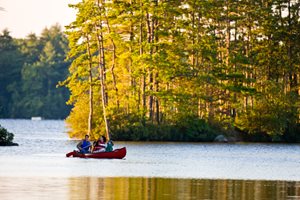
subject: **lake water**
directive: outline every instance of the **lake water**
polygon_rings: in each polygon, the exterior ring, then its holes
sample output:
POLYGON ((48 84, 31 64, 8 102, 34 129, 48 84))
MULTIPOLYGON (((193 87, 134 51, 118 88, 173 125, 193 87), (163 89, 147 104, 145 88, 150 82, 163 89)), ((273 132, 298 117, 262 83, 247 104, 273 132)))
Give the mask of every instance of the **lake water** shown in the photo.
POLYGON ((0 120, 0 124, 15 134, 15 141, 21 146, 15 147, 0 147, 0 200, 21 199, 300 199, 300 145, 270 144, 216 144, 202 143, 128 142, 115 142, 115 148, 126 146, 127 152, 125 159, 118 160, 66 158, 65 154, 73 150, 78 142, 68 138, 64 122, 57 120, 44 120, 40 121, 22 120, 0 120))

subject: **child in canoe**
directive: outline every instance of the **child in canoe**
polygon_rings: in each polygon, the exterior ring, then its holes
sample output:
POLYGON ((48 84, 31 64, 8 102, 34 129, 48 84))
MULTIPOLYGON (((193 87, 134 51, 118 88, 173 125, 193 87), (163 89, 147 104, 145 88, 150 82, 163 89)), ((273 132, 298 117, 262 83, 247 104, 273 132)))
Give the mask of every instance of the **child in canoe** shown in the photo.
POLYGON ((106 145, 106 140, 107 140, 105 136, 100 136, 100 137, 94 144, 92 153, 106 152, 104 151, 106 151, 107 143, 106 145))

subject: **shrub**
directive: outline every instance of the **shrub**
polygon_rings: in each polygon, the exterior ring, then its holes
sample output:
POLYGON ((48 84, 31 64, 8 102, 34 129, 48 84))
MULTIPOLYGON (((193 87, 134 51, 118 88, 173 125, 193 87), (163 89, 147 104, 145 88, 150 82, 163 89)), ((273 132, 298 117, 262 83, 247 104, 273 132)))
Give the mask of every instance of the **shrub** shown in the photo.
POLYGON ((1 124, 0 127, 0 144, 6 145, 7 144, 11 144, 13 141, 14 135, 6 130, 5 128, 1 127, 1 124))
POLYGON ((213 128, 204 120, 200 119, 196 116, 184 116, 176 118, 173 121, 166 124, 154 124, 150 122, 143 123, 143 122, 139 120, 138 116, 132 115, 128 115, 126 116, 122 116, 119 120, 115 120, 111 123, 112 127, 112 139, 117 140, 121 140, 128 141, 126 140, 141 141, 183 141, 200 142, 204 142, 213 141, 217 135, 217 131, 213 128))

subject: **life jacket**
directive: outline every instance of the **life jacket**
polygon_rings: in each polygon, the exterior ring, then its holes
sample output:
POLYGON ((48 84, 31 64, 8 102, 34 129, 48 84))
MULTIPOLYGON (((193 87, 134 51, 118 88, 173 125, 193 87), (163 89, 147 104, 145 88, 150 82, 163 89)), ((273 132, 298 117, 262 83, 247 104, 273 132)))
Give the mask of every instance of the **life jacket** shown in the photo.
POLYGON ((106 146, 106 152, 110 152, 113 151, 113 145, 114 145, 112 141, 110 140, 109 140, 106 146))
POLYGON ((91 146, 91 143, 89 141, 83 140, 81 147, 83 149, 86 151, 88 151, 90 146, 91 146))

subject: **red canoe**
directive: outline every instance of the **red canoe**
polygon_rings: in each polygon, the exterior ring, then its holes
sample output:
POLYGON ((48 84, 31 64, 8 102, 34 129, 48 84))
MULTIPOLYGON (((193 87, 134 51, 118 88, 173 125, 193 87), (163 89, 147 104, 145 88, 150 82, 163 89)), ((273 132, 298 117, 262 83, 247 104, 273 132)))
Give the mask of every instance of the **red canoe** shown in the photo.
POLYGON ((124 148, 117 149, 113 150, 115 151, 109 152, 91 153, 83 154, 76 151, 71 152, 65 155, 68 157, 73 156, 73 157, 88 158, 92 158, 101 159, 105 158, 112 159, 121 159, 125 157, 126 155, 126 147, 122 147, 124 148))

